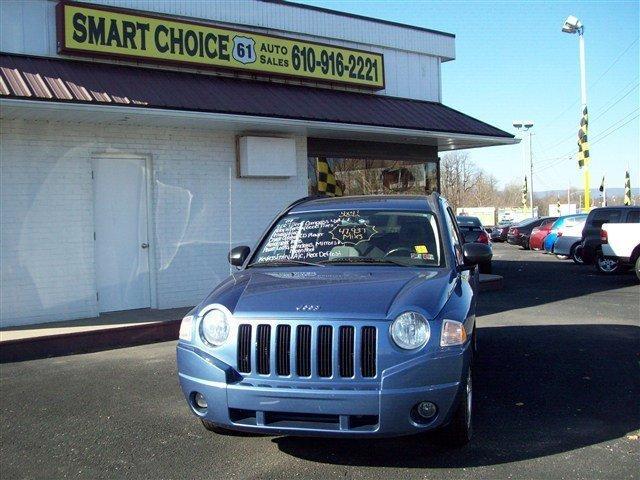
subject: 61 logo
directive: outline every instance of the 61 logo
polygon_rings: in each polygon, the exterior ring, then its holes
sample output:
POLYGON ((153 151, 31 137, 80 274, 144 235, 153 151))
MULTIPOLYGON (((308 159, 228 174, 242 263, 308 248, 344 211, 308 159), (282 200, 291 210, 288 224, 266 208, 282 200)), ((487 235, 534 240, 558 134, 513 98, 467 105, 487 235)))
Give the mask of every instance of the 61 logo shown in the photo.
POLYGON ((232 55, 235 60, 241 63, 246 64, 252 63, 256 61, 255 42, 252 38, 240 36, 235 36, 233 39, 233 50, 232 55))

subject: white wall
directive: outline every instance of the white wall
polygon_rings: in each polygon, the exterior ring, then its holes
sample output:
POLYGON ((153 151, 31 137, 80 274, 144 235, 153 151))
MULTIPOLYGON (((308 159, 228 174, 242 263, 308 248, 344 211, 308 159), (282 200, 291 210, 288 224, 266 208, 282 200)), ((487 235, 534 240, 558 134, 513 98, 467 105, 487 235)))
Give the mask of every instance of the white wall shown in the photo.
POLYGON ((93 210, 91 168, 91 155, 106 151, 151 155, 153 168, 152 177, 158 308, 194 305, 231 271, 226 256, 230 245, 253 243, 275 214, 290 201, 307 194, 306 137, 296 138, 298 175, 287 179, 239 179, 235 177, 235 133, 214 131, 52 122, 14 119, 2 121, 0 136, 0 214, 2 219, 0 259, 1 266, 0 325, 4 326, 97 316, 93 244, 93 210))
MULTIPOLYGON (((254 0, 228 1, 170 0, 95 0, 91 2, 172 15, 197 18, 252 27, 256 30, 377 52, 384 53, 386 89, 375 92, 379 94, 434 101, 441 101, 440 88, 440 62, 455 59, 455 39, 450 36, 375 22, 254 0)), ((0 5, 0 51, 41 56, 57 56, 55 17, 56 0, 1 0, 0 5)), ((284 80, 285 82, 300 83, 300 80, 284 80)), ((338 88, 355 89, 343 86, 338 88)), ((212 71, 203 70, 208 74, 212 71)))

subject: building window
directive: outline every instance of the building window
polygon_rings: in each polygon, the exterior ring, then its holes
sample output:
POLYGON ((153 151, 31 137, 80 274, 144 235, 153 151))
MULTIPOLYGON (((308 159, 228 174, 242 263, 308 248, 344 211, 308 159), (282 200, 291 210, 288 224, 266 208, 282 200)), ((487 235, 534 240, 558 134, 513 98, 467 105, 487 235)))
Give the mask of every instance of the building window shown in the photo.
POLYGON ((318 194, 317 167, 318 161, 326 161, 334 175, 339 186, 344 195, 366 195, 389 194, 425 195, 438 190, 438 161, 400 160, 393 160, 372 158, 329 157, 321 156, 308 156, 309 195, 318 194))
MULTIPOLYGON (((424 195, 439 190, 439 167, 438 150, 436 146, 418 144, 382 142, 309 137, 307 141, 308 163, 309 195, 322 194, 318 189, 318 162, 324 171, 328 170, 336 179, 337 186, 328 186, 327 191, 334 190, 346 195, 413 194, 424 195)), ((323 179, 328 176, 323 172, 323 179)))

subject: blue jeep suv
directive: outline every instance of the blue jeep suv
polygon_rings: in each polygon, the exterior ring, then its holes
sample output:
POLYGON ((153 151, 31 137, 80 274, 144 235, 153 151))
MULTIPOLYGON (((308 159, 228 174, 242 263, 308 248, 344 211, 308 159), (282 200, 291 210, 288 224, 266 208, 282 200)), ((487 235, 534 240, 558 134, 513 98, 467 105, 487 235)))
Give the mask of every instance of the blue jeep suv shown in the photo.
POLYGON ((182 320, 177 348, 179 381, 189 407, 207 429, 223 434, 239 431, 263 434, 350 437, 396 436, 419 433, 441 427, 450 443, 461 446, 471 437, 473 357, 475 350, 475 312, 478 290, 478 264, 489 261, 492 253, 486 244, 464 243, 451 208, 437 193, 426 196, 308 197, 293 203, 279 214, 253 249, 238 246, 229 253, 229 262, 238 268, 182 320))

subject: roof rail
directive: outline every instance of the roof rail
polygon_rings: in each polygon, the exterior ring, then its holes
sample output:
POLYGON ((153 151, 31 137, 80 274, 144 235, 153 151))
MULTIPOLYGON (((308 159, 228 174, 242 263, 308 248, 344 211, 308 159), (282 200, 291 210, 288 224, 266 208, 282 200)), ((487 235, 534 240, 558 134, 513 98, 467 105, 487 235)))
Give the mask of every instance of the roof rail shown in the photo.
POLYGON ((284 212, 287 212, 297 205, 316 199, 325 198, 331 198, 326 195, 312 195, 304 197, 303 197, 294 201, 286 207, 285 206, 284 212))

